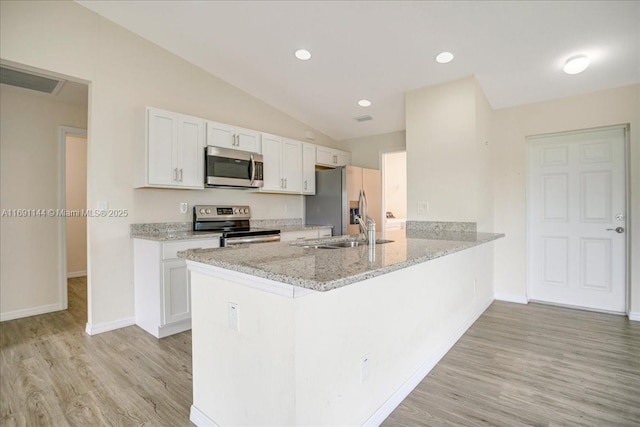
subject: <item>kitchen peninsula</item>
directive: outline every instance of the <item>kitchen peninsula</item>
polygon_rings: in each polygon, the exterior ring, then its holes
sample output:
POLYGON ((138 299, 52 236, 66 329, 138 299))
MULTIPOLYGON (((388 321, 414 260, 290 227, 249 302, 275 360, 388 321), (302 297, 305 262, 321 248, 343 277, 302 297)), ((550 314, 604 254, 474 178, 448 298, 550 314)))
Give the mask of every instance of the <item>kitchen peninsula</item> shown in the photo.
POLYGON ((190 419, 197 425, 378 425, 421 380, 493 300, 493 245, 486 244, 504 235, 465 230, 456 232, 420 229, 422 223, 408 224, 408 229, 383 236, 393 242, 344 248, 325 248, 326 243, 355 240, 358 236, 347 236, 289 244, 279 243, 248 245, 222 249, 184 251, 178 255, 186 259, 191 274, 194 399, 190 419))

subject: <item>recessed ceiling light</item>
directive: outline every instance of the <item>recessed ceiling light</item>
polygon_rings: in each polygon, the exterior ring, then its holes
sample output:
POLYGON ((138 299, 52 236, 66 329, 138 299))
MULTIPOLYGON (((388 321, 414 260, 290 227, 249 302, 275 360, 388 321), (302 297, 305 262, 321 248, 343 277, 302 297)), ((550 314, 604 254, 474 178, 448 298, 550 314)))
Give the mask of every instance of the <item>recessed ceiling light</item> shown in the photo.
POLYGON ((363 107, 367 107, 371 105, 371 101, 366 99, 362 99, 358 101, 358 105, 363 107))
POLYGON ((453 60, 454 56, 451 52, 446 52, 446 51, 438 54, 435 59, 439 63, 443 64, 451 62, 453 60))
POLYGON ((295 56, 300 60, 301 60, 305 61, 310 59, 311 58, 311 54, 308 50, 304 49, 300 49, 296 51, 295 52, 295 56))
POLYGON ((573 75, 573 74, 577 74, 582 72, 588 67, 590 63, 590 59, 585 55, 577 55, 569 58, 566 62, 563 69, 565 73, 573 75))

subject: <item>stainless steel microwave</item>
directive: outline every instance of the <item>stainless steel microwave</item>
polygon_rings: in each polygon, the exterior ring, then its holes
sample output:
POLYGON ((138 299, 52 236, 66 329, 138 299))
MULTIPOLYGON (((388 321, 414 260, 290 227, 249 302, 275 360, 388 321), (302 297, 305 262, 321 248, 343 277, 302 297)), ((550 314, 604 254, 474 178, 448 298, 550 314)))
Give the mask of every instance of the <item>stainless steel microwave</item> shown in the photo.
POLYGON ((207 146, 205 150, 205 187, 212 187, 235 188, 259 188, 263 186, 263 156, 259 154, 242 151, 211 146, 207 146))

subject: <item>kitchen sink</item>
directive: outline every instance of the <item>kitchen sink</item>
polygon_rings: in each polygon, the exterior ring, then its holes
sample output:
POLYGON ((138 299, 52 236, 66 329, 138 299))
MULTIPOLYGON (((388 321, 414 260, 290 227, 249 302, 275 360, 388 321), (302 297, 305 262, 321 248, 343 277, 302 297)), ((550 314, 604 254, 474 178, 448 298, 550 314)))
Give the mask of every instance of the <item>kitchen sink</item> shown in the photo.
MULTIPOLYGON (((305 245, 301 248, 318 249, 329 249, 348 248, 362 246, 366 246, 369 244, 365 241, 340 241, 336 242, 329 242, 321 244, 305 245)), ((394 242, 391 240, 377 239, 375 244, 382 244, 394 242)))

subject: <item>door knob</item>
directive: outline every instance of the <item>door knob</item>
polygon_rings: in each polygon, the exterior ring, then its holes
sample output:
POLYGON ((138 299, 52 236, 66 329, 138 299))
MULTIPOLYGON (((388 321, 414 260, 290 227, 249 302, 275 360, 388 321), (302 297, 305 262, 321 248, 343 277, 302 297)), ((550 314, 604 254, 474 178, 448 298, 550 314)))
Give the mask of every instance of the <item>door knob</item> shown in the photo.
POLYGON ((605 230, 610 231, 616 231, 618 233, 623 233, 625 231, 623 227, 617 227, 615 228, 610 228, 605 230))

